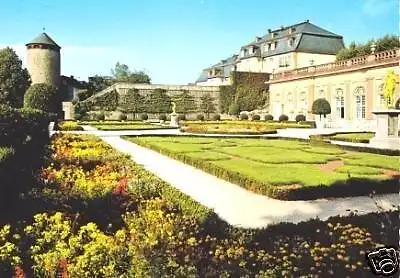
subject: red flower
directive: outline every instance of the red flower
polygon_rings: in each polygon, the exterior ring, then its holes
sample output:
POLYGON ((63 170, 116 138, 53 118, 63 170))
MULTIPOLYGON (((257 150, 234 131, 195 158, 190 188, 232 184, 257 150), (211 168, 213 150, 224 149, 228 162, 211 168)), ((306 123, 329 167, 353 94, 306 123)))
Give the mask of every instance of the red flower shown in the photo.
POLYGON ((26 278, 26 276, 24 272, 22 267, 20 265, 16 265, 14 269, 14 274, 13 278, 26 278))

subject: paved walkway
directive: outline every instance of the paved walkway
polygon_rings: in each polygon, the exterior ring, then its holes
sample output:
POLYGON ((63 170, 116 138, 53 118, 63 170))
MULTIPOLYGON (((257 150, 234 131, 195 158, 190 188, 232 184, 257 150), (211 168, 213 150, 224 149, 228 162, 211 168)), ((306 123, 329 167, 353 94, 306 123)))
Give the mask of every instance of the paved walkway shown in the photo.
MULTIPOLYGON (((310 201, 283 201, 256 194, 190 166, 162 155, 156 152, 127 141, 117 136, 100 136, 103 140, 118 150, 131 155, 134 161, 184 193, 206 206, 213 209, 222 218, 232 225, 250 228, 258 228, 282 222, 289 222, 296 223, 318 217, 324 220, 332 216, 349 214, 349 208, 361 214, 377 211, 377 207, 370 197, 359 197, 331 199, 322 199, 310 201)), ((390 210, 400 203, 400 198, 398 194, 379 195, 375 200, 386 210, 390 210)))

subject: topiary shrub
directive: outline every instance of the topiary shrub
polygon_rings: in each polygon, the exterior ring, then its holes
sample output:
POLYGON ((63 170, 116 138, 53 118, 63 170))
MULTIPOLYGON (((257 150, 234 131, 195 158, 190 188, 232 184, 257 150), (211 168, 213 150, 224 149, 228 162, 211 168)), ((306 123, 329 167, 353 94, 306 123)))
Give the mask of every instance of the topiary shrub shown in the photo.
POLYGON ((397 100, 395 104, 395 109, 400 109, 400 98, 398 99, 397 100))
POLYGON ((204 121, 205 118, 203 114, 198 114, 197 116, 196 114, 196 119, 199 121, 204 121))
POLYGON ((28 108, 37 109, 48 112, 57 112, 57 97, 56 88, 47 84, 43 83, 33 84, 33 85, 29 87, 24 96, 24 108, 28 108))
POLYGON ((213 115, 212 116, 212 120, 216 121, 220 121, 220 115, 219 114, 215 114, 213 115))
POLYGON ((104 111, 101 111, 95 115, 95 119, 99 121, 101 121, 105 120, 105 115, 104 111))
POLYGON ((121 113, 120 115, 119 113, 118 120, 123 121, 127 120, 127 115, 125 113, 121 113))
POLYGON ((298 114, 295 118, 296 122, 301 122, 306 120, 306 119, 305 115, 302 114, 298 114))
POLYGON ((254 114, 253 116, 252 114, 252 119, 253 121, 257 121, 261 119, 260 115, 256 114, 254 114))
POLYGON ((289 119, 289 117, 287 115, 283 114, 279 116, 279 121, 282 122, 290 120, 289 119))
POLYGON ((162 121, 166 121, 167 119, 167 115, 165 114, 160 114, 159 116, 159 120, 162 121))
POLYGON ((240 120, 248 120, 248 115, 246 114, 240 114, 240 120))
POLYGON ((239 105, 236 103, 232 103, 231 105, 230 103, 229 110, 229 115, 236 116, 239 114, 240 110, 239 105))
POLYGON ((264 120, 267 121, 272 121, 273 120, 273 116, 269 114, 268 114, 264 116, 264 120))
POLYGON ((178 117, 178 121, 185 121, 186 119, 186 115, 184 114, 179 114, 178 117))
POLYGON ((141 121, 142 120, 143 121, 148 120, 148 114, 146 113, 141 113, 139 117, 141 121))
POLYGON ((316 115, 319 115, 321 120, 321 117, 323 114, 325 119, 326 115, 331 113, 331 108, 329 103, 326 99, 322 98, 319 98, 314 101, 312 105, 312 113, 316 115))

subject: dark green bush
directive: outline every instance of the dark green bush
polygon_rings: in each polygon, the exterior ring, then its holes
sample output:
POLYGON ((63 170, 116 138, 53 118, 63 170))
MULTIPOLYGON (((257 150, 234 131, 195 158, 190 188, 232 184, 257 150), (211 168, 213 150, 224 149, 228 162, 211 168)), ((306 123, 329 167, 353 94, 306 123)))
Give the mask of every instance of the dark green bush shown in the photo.
POLYGON ((320 115, 320 119, 322 114, 324 117, 326 117, 326 115, 331 113, 331 108, 329 102, 324 98, 319 98, 314 101, 312 105, 312 113, 316 115, 320 115))
POLYGON ((257 121, 261 119, 260 115, 256 114, 254 114, 253 116, 252 114, 252 119, 253 121, 257 121))
POLYGON ((139 119, 143 121, 148 120, 148 114, 146 113, 141 113, 139 118, 141 118, 139 119))
POLYGON ((178 121, 182 121, 186 120, 186 115, 184 114, 179 114, 178 117, 178 121))
POLYGON ((283 114, 279 116, 279 121, 281 122, 288 121, 288 119, 289 119, 287 115, 283 114))
POLYGON ((240 120, 248 120, 248 115, 246 114, 240 114, 240 120))
POLYGON ((57 93, 56 88, 47 84, 40 83, 38 84, 34 84, 30 86, 24 96, 24 107, 29 108, 42 110, 48 112, 58 112, 57 93))
POLYGON ((267 121, 272 121, 273 120, 273 116, 269 114, 268 114, 264 116, 264 120, 267 121))
POLYGON ((219 121, 220 119, 220 115, 219 114, 216 114, 212 115, 212 120, 215 121, 219 121))
POLYGON ((105 120, 105 115, 104 111, 101 111, 95 115, 95 119, 99 121, 105 120))
POLYGON ((121 113, 118 117, 118 120, 123 121, 127 120, 127 115, 125 113, 121 113))
POLYGON ((205 115, 200 114, 196 115, 196 119, 199 121, 204 121, 205 117, 203 116, 205 115))
POLYGON ((165 114, 160 114, 159 116, 159 120, 162 121, 166 121, 167 119, 167 115, 165 114))
POLYGON ((297 115, 295 119, 297 123, 298 122, 302 122, 306 120, 306 119, 305 115, 300 114, 298 115, 297 115))
POLYGON ((240 110, 239 105, 236 103, 232 103, 231 105, 230 103, 229 110, 229 114, 233 116, 237 116, 239 114, 240 110))

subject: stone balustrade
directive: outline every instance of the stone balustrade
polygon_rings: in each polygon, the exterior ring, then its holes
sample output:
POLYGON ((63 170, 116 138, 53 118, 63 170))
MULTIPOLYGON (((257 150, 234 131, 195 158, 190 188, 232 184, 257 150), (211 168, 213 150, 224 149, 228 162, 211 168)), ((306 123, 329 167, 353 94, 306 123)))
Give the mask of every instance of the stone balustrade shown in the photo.
POLYGON ((400 49, 389 50, 375 53, 374 54, 356 57, 346 60, 306 67, 278 73, 271 74, 271 83, 279 81, 289 80, 306 77, 310 76, 336 72, 352 70, 361 68, 366 67, 372 67, 381 64, 396 62, 398 62, 400 58, 400 49))

